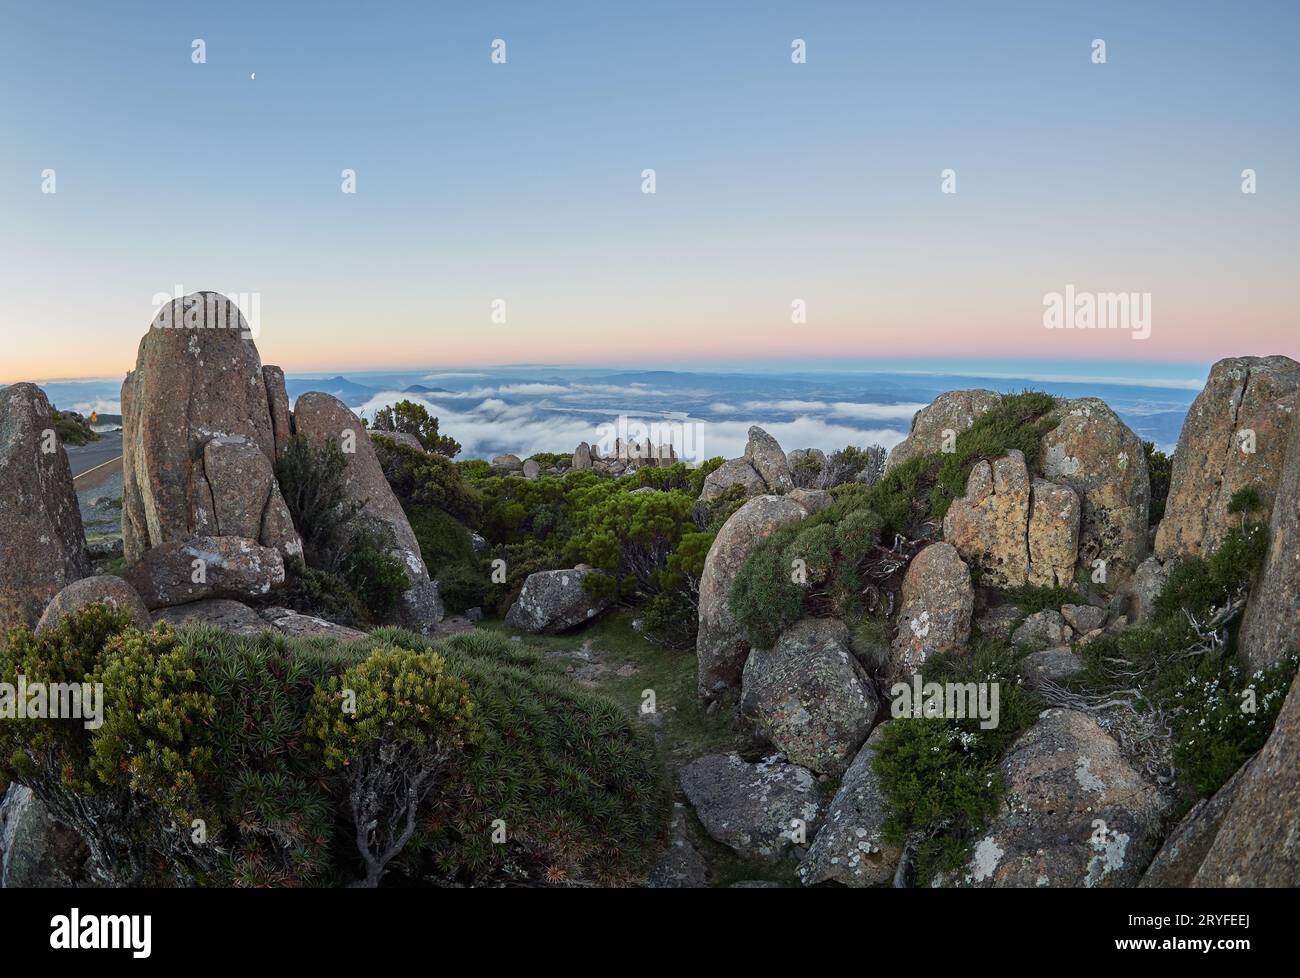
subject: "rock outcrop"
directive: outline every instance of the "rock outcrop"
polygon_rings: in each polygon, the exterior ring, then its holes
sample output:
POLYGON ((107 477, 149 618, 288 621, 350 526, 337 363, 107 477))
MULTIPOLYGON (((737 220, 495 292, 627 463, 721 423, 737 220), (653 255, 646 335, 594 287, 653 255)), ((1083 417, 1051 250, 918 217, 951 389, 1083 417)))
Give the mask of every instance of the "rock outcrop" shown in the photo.
POLYGON ((1276 663, 1286 654, 1300 648, 1300 411, 1294 420, 1282 474, 1277 486, 1270 526, 1270 542, 1264 568, 1251 594, 1239 634, 1240 647, 1252 670, 1265 668, 1276 663))
POLYGON ((871 730, 879 704, 875 688, 853 655, 848 627, 837 619, 802 619, 784 632, 771 649, 752 649, 743 670, 741 714, 754 721, 767 740, 791 762, 820 773, 839 775, 845 771, 871 730))
POLYGON ((531 633, 558 634, 588 621, 610 606, 613 600, 608 591, 598 594, 589 593, 586 584, 588 578, 601 573, 591 568, 581 567, 572 569, 536 572, 527 578, 516 600, 507 612, 505 624, 531 633))
POLYGON ((973 389, 946 392, 915 414, 912 420, 909 435, 892 449, 886 462, 886 471, 919 456, 943 451, 948 433, 954 436, 970 428, 978 418, 1000 402, 1001 395, 990 390, 973 389))
POLYGON ((1002 812, 977 842, 959 885, 982 887, 1120 887, 1135 885, 1158 844, 1160 823, 1168 803, 1125 760, 1117 743, 1090 717, 1077 711, 1050 709, 1016 741, 1000 766, 1007 794, 1002 812))
POLYGON ((63 620, 92 604, 99 603, 131 614, 134 626, 146 631, 151 625, 150 614, 137 592, 122 578, 110 574, 84 578, 69 585, 60 591, 46 608, 36 628, 38 633, 56 628, 63 620))
POLYGON ((35 625, 51 600, 66 586, 92 573, 86 553, 84 530, 67 456, 55 433, 53 412, 43 390, 25 382, 0 389, 0 644, 5 643, 7 630, 16 624, 35 625))
POLYGON ((1165 513, 1156 535, 1155 554, 1162 560, 1187 556, 1209 556, 1232 525, 1239 525, 1240 517, 1228 513, 1229 502, 1237 491, 1251 487, 1259 493, 1265 515, 1271 511, 1300 398, 1300 363, 1283 356, 1223 359, 1213 366, 1205 387, 1188 410, 1175 452, 1165 513))
POLYGON ((748 496, 766 493, 784 493, 796 487, 787 457, 776 440, 759 426, 749 428, 747 444, 742 458, 728 461, 706 477, 700 498, 707 500, 723 493, 734 485, 742 486, 748 496))
POLYGON ((749 648, 747 640, 729 605, 730 592, 739 572, 756 545, 781 527, 807 517, 814 502, 810 498, 803 503, 793 496, 760 495, 748 501, 729 518, 717 535, 706 557, 700 584, 697 648, 699 693, 703 699, 711 701, 726 691, 738 687, 749 648))
POLYGON ((775 755, 756 763, 748 763, 735 754, 713 754, 695 759, 681 771, 679 783, 708 834, 716 841, 749 858, 775 862, 813 838, 819 828, 824 808, 812 773, 775 755))
POLYGON ((279 551, 285 559, 302 555, 302 548, 272 472, 278 446, 287 442, 287 400, 282 389, 283 373, 264 370, 238 307, 219 294, 204 292, 174 300, 160 310, 139 346, 136 366, 123 383, 123 529, 125 556, 131 566, 142 560, 147 551, 199 537, 238 536, 279 551))
POLYGON ((1078 539, 1078 560, 1090 571, 1098 560, 1105 561, 1105 585, 1113 592, 1133 571, 1147 554, 1150 484, 1143 443, 1103 401, 1092 397, 1063 402, 1053 413, 1059 423, 1041 438, 1039 462, 1040 475, 1054 484, 1071 487, 1079 498, 1081 515, 1078 539))
POLYGON ((1039 479, 1031 479, 1022 452, 1013 449, 1004 458, 976 463, 968 477, 965 496, 953 501, 943 521, 943 539, 954 546, 968 564, 978 569, 981 584, 998 587, 1013 587, 1028 583, 1045 586, 1063 586, 1071 581, 1078 552, 1080 505, 1074 490, 1039 479))
POLYGON ((422 634, 430 634, 444 613, 437 583, 431 579, 422 557, 418 542, 407 518, 385 477, 373 446, 360 419, 337 398, 319 392, 307 392, 298 397, 294 413, 295 431, 310 443, 318 445, 331 441, 339 445, 347 461, 344 482, 350 501, 361 507, 354 522, 357 527, 368 524, 391 540, 392 552, 401 562, 411 587, 399 597, 394 622, 422 634))
POLYGON ((12 784, 0 803, 0 888, 24 889, 47 888, 73 888, 91 884, 86 868, 90 853, 79 835, 55 821, 41 802, 28 788, 20 784, 12 784))
POLYGON ((909 564, 901 586, 901 604, 897 619, 897 633, 893 644, 892 663, 894 673, 900 677, 910 676, 920 669, 925 661, 934 655, 963 650, 968 642, 974 603, 974 591, 969 570, 954 547, 947 543, 933 543, 917 554, 909 564))

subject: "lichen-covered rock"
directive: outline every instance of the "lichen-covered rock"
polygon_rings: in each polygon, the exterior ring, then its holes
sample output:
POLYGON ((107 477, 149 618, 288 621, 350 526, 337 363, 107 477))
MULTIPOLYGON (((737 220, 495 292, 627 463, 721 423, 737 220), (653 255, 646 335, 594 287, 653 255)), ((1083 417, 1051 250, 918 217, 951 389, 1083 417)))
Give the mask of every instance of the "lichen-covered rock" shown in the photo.
POLYGON ((1045 681, 1060 684, 1070 677, 1082 671, 1086 667, 1081 657, 1073 653, 1068 646, 1064 646, 1031 653, 1019 661, 1022 674, 1028 682, 1034 685, 1040 685, 1045 681))
POLYGON ((285 563, 279 552, 241 537, 197 537, 184 541, 174 541, 152 548, 123 575, 149 609, 171 607, 211 598, 262 598, 285 582, 285 563))
POLYGON ((223 296, 204 292, 174 300, 161 308, 139 346, 135 367, 122 386, 123 440, 123 535, 127 564, 138 563, 148 549, 200 536, 243 535, 221 531, 218 515, 224 513, 255 543, 279 548, 284 556, 293 556, 297 536, 286 537, 282 521, 271 521, 283 538, 262 539, 263 510, 284 505, 277 485, 265 478, 286 435, 277 431, 271 410, 280 415, 288 402, 280 403, 280 390, 268 391, 268 375, 275 384, 279 377, 264 370, 239 308, 223 296), (261 454, 265 464, 254 477, 242 450, 217 453, 228 463, 219 495, 214 494, 206 447, 213 439, 230 439, 261 454), (256 479, 256 487, 240 488, 241 471, 256 479), (236 502, 222 494, 233 491, 240 495, 236 502))
POLYGON ((521 470, 523 464, 519 457, 513 454, 496 455, 490 463, 493 468, 508 473, 516 473, 521 470))
POLYGON ((745 665, 742 680, 741 714, 754 721, 767 740, 791 762, 820 773, 838 775, 844 772, 871 730, 879 704, 875 688, 852 653, 848 627, 837 619, 802 619, 784 632, 771 649, 752 649, 745 665))
MULTIPOLYGON (((301 394, 296 403, 294 417, 296 432, 314 446, 331 440, 340 446, 347 461, 344 478, 348 498, 361 507, 354 522, 359 526, 368 522, 392 539, 392 554, 401 561, 411 587, 396 602, 393 622, 421 634, 431 634, 442 617, 442 605, 421 555, 419 544, 407 518, 385 477, 373 446, 360 419, 337 398, 318 392, 301 394)), ((350 539, 345 539, 343 546, 350 545, 350 539)))
POLYGON ((1128 764, 1115 741, 1090 717, 1077 711, 1050 709, 1015 742, 1000 766, 1007 793, 1002 812, 975 843, 971 857, 957 885, 976 887, 1121 887, 1135 885, 1158 844, 1161 820, 1168 802, 1128 764))
POLYGON ((909 564, 901 586, 901 603, 897 621, 897 631, 893 646, 893 670, 898 676, 905 677, 916 673, 927 659, 938 654, 964 650, 969 638, 974 601, 974 593, 969 570, 954 547, 947 543, 934 543, 918 553, 909 564))
POLYGON ((525 479, 534 480, 538 479, 541 474, 541 466, 535 459, 528 459, 523 462, 522 467, 522 474, 525 479))
POLYGON ((1188 411, 1173 459, 1169 491, 1164 516, 1157 531, 1155 551, 1160 560, 1189 556, 1208 556, 1217 548, 1227 530, 1241 519, 1227 511, 1232 495, 1243 488, 1253 488, 1259 493, 1265 514, 1271 511, 1300 397, 1300 364, 1286 356, 1229 358, 1214 364, 1206 384, 1188 411))
POLYGON ((159 609, 152 614, 153 623, 165 623, 177 629, 193 626, 211 626, 237 636, 255 638, 270 628, 269 624, 252 608, 238 601, 226 599, 212 599, 159 609))
POLYGON ((1243 619, 1239 637, 1240 647, 1252 670, 1266 668, 1278 662, 1287 653, 1300 647, 1300 412, 1296 412, 1281 478, 1277 487, 1270 526, 1270 541, 1264 568, 1251 594, 1243 619))
POLYGON ((965 496, 953 501, 943 521, 943 536, 969 564, 978 568, 981 582, 990 586, 1003 587, 1023 585, 1027 580, 1029 568, 1029 549, 1027 543, 1027 528, 1030 516, 1031 484, 1022 452, 1013 450, 1008 455, 993 462, 981 461, 973 467, 967 481, 965 496))
POLYGON ((1191 885, 1198 887, 1300 887, 1300 763, 1300 678, 1294 680, 1268 740, 1252 761, 1233 790, 1234 795, 1213 842, 1191 885))
POLYGON ((874 771, 875 745, 883 725, 874 732, 849 766, 829 807, 824 822, 798 869, 799 881, 808 887, 830 880, 851 887, 887 886, 891 884, 901 855, 901 848, 884 842, 883 827, 887 813, 884 795, 874 771))
POLYGON ((709 702, 727 690, 738 687, 749 647, 745 634, 732 613, 729 604, 731 589, 739 572, 756 545, 781 527, 807 517, 810 511, 792 496, 760 495, 745 503, 725 523, 712 544, 706 558, 700 584, 697 646, 699 695, 709 702))
POLYGON ((88 885, 90 881, 86 868, 90 852, 77 834, 54 820, 39 799, 23 784, 11 784, 0 803, 0 888, 24 889, 47 888, 71 888, 88 885))
POLYGON ((112 575, 101 575, 84 578, 69 585, 60 591, 46 609, 35 630, 39 633, 55 628, 68 617, 95 603, 100 603, 131 614, 135 626, 146 631, 151 625, 149 612, 137 592, 120 577, 112 575))
POLYGON ((776 862, 813 838, 821 825, 823 808, 814 774, 775 755, 756 763, 748 763, 735 754, 700 756, 681 771, 679 783, 709 836, 748 858, 776 862))
POLYGON ((735 485, 742 486, 747 496, 761 494, 767 491, 766 483, 746 458, 727 461, 706 476, 702 489, 700 499, 706 501, 722 494, 735 485))
POLYGON ((1012 634, 1012 641, 1016 646, 1033 650, 1040 650, 1068 645, 1074 638, 1073 629, 1068 626, 1060 613, 1052 609, 1045 609, 1028 616, 1025 620, 1012 634))
POLYGON ((572 466, 573 470, 590 470, 593 466, 593 458, 590 444, 582 441, 578 446, 573 455, 572 466))
POLYGON ((1031 492, 1030 516, 1027 529, 1028 552, 1029 556, 1028 584, 1046 587, 1066 587, 1072 583, 1078 555, 1081 506, 1078 496, 1070 486, 1055 484, 1042 479, 1034 479, 1031 492))
POLYGON ((352 641, 367 638, 367 633, 313 616, 303 614, 281 607, 271 607, 261 611, 260 615, 261 619, 292 639, 309 639, 324 638, 342 641, 352 641))
POLYGON ((4 644, 9 628, 18 624, 35 625, 51 600, 66 586, 92 573, 85 551, 84 530, 67 457, 55 434, 53 411, 43 391, 31 384, 22 383, 0 389, 0 644, 4 644))
POLYGON ((1079 561, 1090 570, 1098 560, 1105 561, 1105 586, 1114 591, 1145 557, 1147 551, 1150 490, 1149 476, 1142 442, 1103 401, 1092 397, 1062 402, 1051 416, 1060 422, 1040 440, 1039 473, 1050 482, 1073 488, 1080 501, 1079 561))
POLYGON ((595 617, 612 603, 612 596, 607 593, 593 594, 586 589, 585 583, 589 577, 601 573, 589 568, 537 572, 528 576, 516 600, 507 613, 505 620, 507 625, 532 633, 557 634, 575 627, 595 617))
POLYGON ((1143 561, 1117 594, 1118 601, 1116 605, 1118 612, 1126 617, 1130 623, 1137 624, 1149 619, 1154 612, 1155 602, 1176 566, 1176 561, 1162 562, 1153 555, 1143 561))
POLYGON ((892 449, 886 463, 886 471, 906 462, 915 457, 943 451, 946 433, 954 436, 970 428, 978 418, 1000 402, 1001 395, 990 390, 974 389, 946 392, 915 414, 912 420, 909 435, 892 449))

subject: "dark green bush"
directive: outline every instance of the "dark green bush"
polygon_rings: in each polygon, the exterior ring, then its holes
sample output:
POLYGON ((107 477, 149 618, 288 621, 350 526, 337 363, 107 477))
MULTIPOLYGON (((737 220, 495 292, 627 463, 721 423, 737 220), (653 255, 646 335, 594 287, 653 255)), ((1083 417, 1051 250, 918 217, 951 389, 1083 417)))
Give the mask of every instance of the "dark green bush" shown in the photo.
POLYGON ((347 458, 337 443, 330 439, 315 447, 305 438, 294 435, 276 461, 276 477, 294 524, 303 542, 306 561, 312 568, 331 569, 347 538, 349 524, 362 507, 352 501, 346 483, 347 458))
POLYGON ((372 525, 364 525, 353 531, 348 548, 338 567, 340 575, 348 584, 374 620, 382 620, 394 606, 401 595, 411 586, 402 561, 393 551, 393 542, 391 535, 372 525))
POLYGON ((451 458, 460 452, 462 446, 451 437, 439 433, 439 420, 431 415, 423 405, 404 399, 392 406, 385 406, 377 411, 370 427, 377 431, 399 432, 415 436, 426 450, 451 458))
POLYGON ((1150 498, 1149 521, 1153 526, 1159 523, 1163 518, 1170 486, 1172 467, 1172 458, 1155 448, 1154 442, 1143 442, 1143 447, 1147 462, 1150 485, 1150 498))
POLYGON ((470 527, 478 526, 482 515, 482 503, 477 493, 466 480, 459 465, 436 453, 422 453, 411 447, 388 439, 379 438, 374 441, 375 451, 388 483, 404 506, 435 506, 470 527))

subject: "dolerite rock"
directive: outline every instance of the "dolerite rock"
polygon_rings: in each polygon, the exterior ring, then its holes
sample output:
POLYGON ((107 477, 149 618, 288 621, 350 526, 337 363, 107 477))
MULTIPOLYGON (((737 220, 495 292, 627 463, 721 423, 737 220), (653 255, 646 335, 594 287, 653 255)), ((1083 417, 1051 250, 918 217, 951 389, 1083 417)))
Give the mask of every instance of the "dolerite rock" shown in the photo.
POLYGON ((967 481, 965 497, 953 500, 943 521, 943 538, 968 562, 979 569, 981 582, 998 588, 1026 584, 1029 570, 1029 549, 1027 543, 1027 528, 1030 518, 1031 484, 1023 453, 1013 450, 1007 456, 991 462, 982 461, 973 466, 967 481))
POLYGON ((1073 629, 1068 626, 1060 612, 1052 609, 1045 609, 1028 616, 1025 620, 1012 634, 1011 639, 1016 646, 1037 651, 1069 644, 1074 638, 1073 629))
POLYGON ((1139 883, 1141 888, 1182 888, 1191 886, 1197 872, 1214 841, 1224 818, 1236 797, 1238 788, 1251 763, 1247 761, 1211 798, 1201 798, 1169 834, 1139 883))
POLYGON ((1072 583, 1078 556, 1081 515, 1081 506, 1078 495, 1072 488, 1035 478, 1032 485, 1030 515, 1027 531, 1029 557, 1028 584, 1045 587, 1066 587, 1072 583))
POLYGON ((123 576, 139 595, 149 609, 176 606, 210 598, 262 598, 285 582, 285 563, 279 552, 241 537, 196 537, 185 541, 170 542, 148 550, 141 561, 129 568, 123 576))
POLYGON ((211 626, 241 637, 258 637, 271 626, 252 608, 240 602, 227 599, 212 599, 159 609, 152 614, 153 623, 165 623, 177 629, 194 626, 211 626))
POLYGON ((1001 395, 990 390, 975 389, 945 392, 913 416, 908 437, 892 448, 886 463, 887 471, 917 456, 941 452, 946 431, 958 434, 970 428, 976 419, 1001 402, 1001 395))
POLYGON ((974 592, 969 571, 954 547, 946 543, 933 543, 917 554, 909 564, 901 586, 901 603, 897 621, 897 631, 893 646, 893 672, 900 677, 910 676, 919 670, 927 659, 937 654, 964 650, 968 641, 974 602, 974 592))
POLYGON ((1207 556, 1215 550, 1228 529, 1240 523, 1240 516, 1226 512, 1231 498, 1240 489, 1253 487, 1260 495, 1265 515, 1271 511, 1300 397, 1300 364, 1285 356, 1228 358, 1213 365, 1206 385, 1187 413, 1174 456, 1165 513, 1156 535, 1155 554, 1162 560, 1187 556, 1207 556), (1243 432, 1253 432, 1253 452, 1243 451, 1243 432))
POLYGON ((593 460, 591 446, 585 442, 581 442, 578 446, 573 455, 572 466, 573 470, 587 470, 592 468, 593 464, 593 460))
POLYGON ((1107 588, 1114 591, 1147 554, 1150 483, 1142 442, 1103 401, 1092 397, 1062 402, 1051 416, 1060 423, 1044 435, 1040 442, 1039 473, 1050 482, 1071 487, 1079 497, 1081 511, 1078 548, 1078 560, 1091 571, 1095 560, 1105 560, 1107 588))
POLYGON ((122 578, 110 574, 85 578, 69 585, 59 592, 44 612, 36 628, 38 633, 55 628, 68 617, 95 603, 104 604, 112 608, 130 613, 135 626, 146 631, 151 625, 149 612, 137 592, 122 578))
POLYGON ((89 884, 86 866, 89 855, 88 849, 76 833, 53 820, 45 807, 28 788, 20 784, 11 784, 0 803, 0 888, 24 889, 41 888, 72 888, 89 884))
POLYGON ((586 591, 586 579, 600 573, 589 568, 538 572, 532 574, 526 579, 518 597, 507 613, 505 621, 508 626, 533 633, 556 634, 566 631, 591 619, 610 606, 613 597, 608 594, 594 595, 586 591))
POLYGON ((749 496, 765 493, 767 489, 765 482, 747 459, 742 458, 728 461, 707 475, 702 488, 700 499, 706 501, 724 493, 733 486, 741 486, 749 496))
POLYGON ((1277 487, 1270 528, 1270 543, 1263 571, 1256 586, 1252 589, 1239 636, 1240 646, 1252 670, 1265 668, 1278 662, 1287 652, 1300 648, 1300 411, 1294 421, 1282 474, 1277 487))
POLYGON ((313 616, 302 614, 282 607, 273 607, 261 610, 260 617, 276 629, 291 638, 304 640, 321 638, 342 641, 353 641, 367 638, 367 633, 313 616))
POLYGON ((735 754, 698 757, 681 771, 679 783, 709 836, 746 857, 771 862, 779 860, 815 836, 821 824, 823 806, 814 774, 775 755, 753 764, 745 761, 735 754))
POLYGON ((127 564, 136 564, 149 549, 201 536, 244 535, 253 542, 278 549, 285 558, 300 557, 302 550, 272 472, 278 442, 287 442, 287 434, 277 429, 271 413, 288 412, 280 388, 268 392, 267 379, 278 385, 280 374, 264 370, 238 307, 216 293, 197 293, 164 305, 140 343, 135 367, 122 386, 123 438, 123 533, 127 564), (221 515, 232 521, 231 530, 221 528, 221 515), (210 455, 206 447, 216 439, 219 443, 210 455), (238 501, 225 498, 227 492, 237 493, 238 501), (247 487, 240 482, 245 475, 252 481, 247 487), (223 467, 209 473, 209 463, 223 467), (254 464, 254 451, 263 458, 254 464), (214 476, 221 485, 214 492, 214 476))
POLYGON ((887 813, 884 795, 874 770, 875 746, 887 724, 881 724, 872 734, 847 770, 829 807, 823 824, 798 869, 799 880, 806 886, 832 881, 851 887, 887 886, 892 883, 902 851, 900 847, 886 843, 883 837, 883 827, 887 813))
POLYGON ((522 473, 524 478, 531 480, 535 480, 540 477, 541 471, 541 466, 535 459, 528 459, 522 463, 522 473))
POLYGON ((1061 607, 1060 612, 1063 619, 1078 635, 1086 634, 1105 625, 1107 616, 1105 609, 1087 605, 1078 605, 1068 604, 1061 607))
POLYGON ((1137 624, 1150 618, 1155 608, 1155 602, 1176 566, 1176 560, 1163 563, 1152 555, 1144 560, 1117 594, 1118 602, 1116 606, 1119 613, 1125 615, 1131 623, 1137 624))
POLYGON ((1067 645, 1031 653, 1023 658, 1019 663, 1022 674, 1032 685, 1040 685, 1045 681, 1060 684, 1086 667, 1081 657, 1073 653, 1067 645))
MULTIPOLYGON (((781 527, 807 517, 810 511, 805 504, 790 496, 760 495, 745 503, 723 525, 706 556, 699 592, 699 624, 697 640, 698 688, 701 697, 708 702, 738 686, 749 648, 744 632, 732 613, 729 605, 730 593, 736 577, 756 545, 781 527)), ((811 500, 805 500, 806 505, 816 505, 811 500)))
POLYGON ((84 530, 67 457, 55 435, 53 411, 44 393, 36 386, 24 383, 0 389, 0 644, 4 644, 10 626, 36 624, 50 601, 66 586, 92 573, 85 551, 84 530))
POLYGON ((1007 794, 1002 812, 978 840, 958 885, 980 887, 1133 887, 1158 845, 1161 820, 1167 806, 1165 799, 1128 764, 1115 741, 1090 717, 1077 711, 1050 709, 1015 742, 1000 766, 1007 794))
POLYGON ((314 446, 331 440, 340 446, 347 461, 343 481, 350 501, 362 507, 353 522, 357 529, 368 523, 391 539, 391 551, 401 562, 411 587, 397 601, 393 622, 421 634, 431 634, 444 613, 436 582, 432 581, 422 557, 418 542, 407 518, 385 477, 372 444, 361 421, 337 398, 318 392, 301 394, 295 405, 294 420, 296 432, 314 446))
POLYGON ((1300 887, 1300 763, 1300 678, 1294 681, 1267 742, 1251 762, 1234 791, 1234 797, 1192 885, 1198 887, 1300 887))
POLYGON ((498 469, 507 472, 517 472, 522 469, 522 461, 515 455, 509 454, 495 456, 490 463, 494 469, 498 469))
POLYGON ((1022 609, 1013 605, 1000 605, 987 610, 973 622, 974 628, 984 637, 1009 640, 1012 632, 1023 616, 1022 609))
POLYGON ((1004 458, 976 463, 969 474, 964 497, 954 500, 943 520, 943 539, 957 548, 963 559, 979 570, 981 582, 994 587, 1011 587, 1030 583, 1053 587, 1072 578, 1077 555, 1080 515, 1078 498, 1072 489, 1039 479, 1031 479, 1022 452, 1012 449, 1004 458))
POLYGON ((387 431, 372 429, 367 429, 369 436, 372 440, 387 440, 398 445, 417 451, 422 454, 428 454, 417 437, 406 432, 387 431))
POLYGON ((793 478, 784 452, 775 438, 758 426, 751 426, 748 431, 748 439, 744 454, 745 458, 763 480, 770 492, 784 492, 795 488, 793 478))
POLYGON ((788 493, 787 497, 797 502, 811 515, 817 513, 833 504, 834 498, 830 491, 799 488, 788 493))
POLYGON ((284 372, 279 366, 263 365, 263 377, 267 392, 275 447, 277 455, 283 452, 292 436, 292 422, 284 372))
POLYGON ((879 704, 875 688, 852 653, 848 628, 841 620, 810 618, 799 621, 784 632, 771 649, 751 649, 742 677, 741 711, 789 761, 819 773, 842 775, 870 732, 879 704))

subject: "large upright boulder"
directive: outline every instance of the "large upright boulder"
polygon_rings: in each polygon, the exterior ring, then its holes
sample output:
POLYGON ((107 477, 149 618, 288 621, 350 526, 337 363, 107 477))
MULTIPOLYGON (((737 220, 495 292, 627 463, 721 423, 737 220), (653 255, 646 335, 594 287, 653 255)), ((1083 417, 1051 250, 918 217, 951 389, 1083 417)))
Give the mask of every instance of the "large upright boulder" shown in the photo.
POLYGON ((1207 556, 1218 546, 1229 527, 1239 524, 1239 517, 1227 512, 1232 496, 1241 489, 1253 488, 1259 493, 1265 514, 1270 511, 1281 476, 1293 419, 1300 404, 1300 364, 1286 356, 1229 358, 1214 364, 1206 384, 1188 411, 1173 459, 1169 493, 1155 543, 1155 553, 1161 560, 1189 556, 1207 556))
POLYGON ((1099 398, 1085 398, 1062 402, 1052 414, 1058 423, 1040 439, 1039 473, 1050 482, 1072 488, 1079 498, 1081 514, 1078 541, 1078 560, 1089 569, 1098 559, 1105 562, 1106 586, 1113 591, 1135 570, 1147 553, 1150 484, 1144 449, 1140 438, 1099 398))
POLYGON ((897 633, 893 644, 892 671, 899 677, 911 676, 918 671, 926 660, 937 654, 962 651, 968 642, 974 603, 974 591, 969 570, 954 547, 947 543, 933 543, 917 554, 909 564, 901 586, 901 604, 897 619, 897 633))
POLYGON ((1282 474, 1277 487, 1270 526, 1270 543, 1263 572, 1251 593, 1239 635, 1240 646, 1253 671, 1273 665, 1289 652, 1300 648, 1300 412, 1294 419, 1282 474))
POLYGON ((1029 552, 1026 533, 1030 515, 1031 483, 1022 452, 1013 450, 1005 457, 990 462, 981 460, 972 469, 967 481, 965 497, 953 500, 943 521, 943 536, 970 565, 978 568, 981 582, 991 586, 1005 587, 1023 585, 1027 580, 1029 569, 1029 552))
POLYGON ((35 625, 50 601, 66 586, 92 573, 86 554, 84 531, 67 456, 56 436, 52 409, 42 389, 24 382, 0 389, 0 644, 10 627, 18 624, 35 625))
POLYGON ((783 526, 807 518, 816 502, 811 498, 804 502, 790 496, 761 495, 749 500, 729 518, 717 535, 706 557, 700 585, 697 649, 699 695, 708 702, 739 685, 749 646, 743 630, 731 612, 729 601, 732 586, 743 565, 757 544, 783 526))
POLYGON ((399 599, 396 615, 397 622, 420 633, 430 633, 444 614, 436 582, 431 579, 421 555, 419 544, 403 510, 387 481, 372 444, 360 419, 337 398, 320 392, 306 392, 296 402, 294 416, 296 433, 315 446, 331 441, 340 447, 347 462, 344 477, 346 491, 350 500, 361 507, 354 522, 357 527, 367 523, 392 538, 392 552, 400 559, 411 586, 399 599))
POLYGON ((200 536, 243 536, 257 544, 277 549, 285 559, 301 555, 302 549, 272 471, 278 444, 287 440, 287 410, 278 370, 265 371, 238 306, 217 293, 202 292, 171 301, 160 310, 140 344, 135 367, 122 386, 123 438, 123 536, 127 564, 138 563, 148 550, 200 536))
POLYGON ((892 449, 886 462, 887 471, 916 457, 942 451, 949 432, 954 436, 970 428, 978 418, 1000 402, 1001 395, 990 390, 972 389, 945 392, 914 415, 908 436, 892 449))

